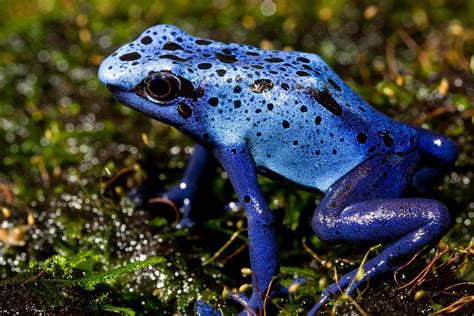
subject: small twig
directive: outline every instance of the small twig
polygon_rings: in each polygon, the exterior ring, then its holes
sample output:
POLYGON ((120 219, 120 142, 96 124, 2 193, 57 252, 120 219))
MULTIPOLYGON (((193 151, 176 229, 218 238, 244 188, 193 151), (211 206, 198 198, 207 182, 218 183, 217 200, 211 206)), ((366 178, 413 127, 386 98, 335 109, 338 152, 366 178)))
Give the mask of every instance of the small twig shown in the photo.
POLYGON ((336 261, 339 261, 346 264, 350 266, 354 264, 354 262, 353 261, 346 258, 337 258, 336 261))
POLYGON ((453 111, 453 106, 449 105, 447 105, 438 108, 416 119, 415 122, 416 124, 420 124, 426 121, 428 121, 435 117, 439 116, 446 113, 453 111))
POLYGON ((472 121, 474 118, 474 109, 470 109, 470 110, 463 111, 461 114, 462 117, 468 119, 470 118, 472 121))
POLYGON ((21 285, 23 286, 28 283, 40 277, 46 273, 45 271, 42 271, 40 272, 36 275, 32 277, 31 277, 24 281, 21 285))
MULTIPOLYGON (((381 243, 377 245, 372 247, 365 253, 364 257, 359 266, 356 274, 347 287, 349 290, 353 285, 355 281, 356 281, 359 276, 359 271, 361 271, 361 269, 364 273, 364 265, 367 260, 369 253, 375 250, 380 247, 381 247, 381 243)), ((348 293, 347 296, 349 296, 348 293)))
POLYGON ((366 282, 366 285, 364 289, 359 292, 359 297, 362 297, 367 290, 369 289, 370 285, 370 280, 369 278, 366 282))
POLYGON ((279 311, 279 314, 277 315, 291 315, 291 313, 289 311, 285 310, 285 308, 278 303, 280 302, 277 302, 277 300, 271 298, 270 301, 271 299, 272 304, 276 306, 276 307, 279 311))
MULTIPOLYGON (((333 267, 334 273, 334 277, 335 283, 337 286, 340 293, 343 293, 342 289, 340 288, 339 283, 337 271, 336 267, 335 266, 333 267)), ((332 309, 330 314, 331 316, 335 315, 336 308, 338 301, 340 297, 338 297, 334 303, 334 305, 332 309)))
MULTIPOLYGON (((461 282, 447 287, 440 292, 442 292, 446 294, 454 294, 453 292, 447 292, 447 291, 452 289, 456 287, 470 285, 474 285, 474 282, 461 282)), ((456 294, 458 293, 454 293, 456 294)))
POLYGON ((242 229, 239 229, 235 232, 232 235, 226 243, 208 259, 204 261, 202 265, 204 266, 212 262, 217 258, 218 258, 223 251, 235 240, 244 229, 240 228, 242 229))
POLYGON ((368 316, 368 312, 367 314, 362 308, 355 300, 355 299, 348 295, 342 295, 343 299, 348 299, 355 307, 359 312, 361 316, 368 316))
POLYGON ((459 40, 455 40, 454 46, 458 61, 459 61, 459 65, 466 71, 469 72, 470 66, 469 67, 469 62, 464 55, 463 51, 464 51, 463 47, 466 39, 462 38, 457 39, 459 40))
POLYGON ((419 61, 423 68, 431 68, 432 66, 426 54, 409 34, 403 30, 399 30, 400 37, 410 50, 414 51, 413 52, 417 57, 419 61))
POLYGON ((386 49, 386 57, 387 65, 391 80, 394 80, 399 74, 398 68, 396 63, 395 50, 395 45, 394 40, 390 40, 387 42, 386 49))
POLYGON ((104 188, 107 188, 121 176, 126 173, 133 171, 136 167, 136 162, 133 162, 132 164, 128 166, 123 168, 118 171, 108 180, 104 182, 104 188))
POLYGON ((401 286, 399 282, 398 281, 398 276, 399 272, 413 263, 416 258, 420 255, 421 251, 421 250, 415 254, 409 261, 402 266, 395 270, 394 275, 393 273, 394 280, 398 287, 400 288, 401 286))
POLYGON ((172 224, 172 226, 176 226, 179 223, 180 219, 180 213, 175 203, 169 199, 165 197, 157 197, 155 198, 149 199, 148 202, 150 204, 158 203, 162 203, 168 205, 172 208, 175 213, 175 220, 172 224))
POLYGON ((240 253, 247 248, 248 244, 246 243, 242 245, 232 253, 224 258, 225 261, 226 259, 226 261, 231 259, 240 253))
POLYGON ((266 291, 263 304, 263 315, 266 316, 266 307, 267 301, 270 295, 269 295, 273 282, 276 278, 274 275, 271 280, 266 291))
POLYGON ((470 295, 472 296, 465 296, 454 302, 448 306, 441 309, 433 313, 433 315, 445 313, 453 313, 457 311, 463 307, 469 304, 474 302, 474 295, 470 295))
MULTIPOLYGON (((462 248, 451 254, 449 259, 447 260, 437 267, 437 269, 440 269, 451 264, 460 258, 462 254, 469 254, 470 249, 473 247, 474 243, 471 241, 469 245, 465 248, 462 248)), ((458 268, 463 266, 466 263, 462 263, 458 265, 458 268)))
POLYGON ((401 290, 410 286, 418 286, 422 284, 426 278, 427 275, 433 266, 440 258, 443 254, 449 250, 449 248, 448 248, 440 252, 437 248, 436 251, 435 255, 433 258, 423 270, 414 278, 409 282, 402 286, 398 286, 400 287, 396 290, 401 290))
POLYGON ((359 71, 364 84, 367 85, 371 85, 370 73, 369 69, 367 65, 367 54, 365 53, 361 53, 359 56, 358 63, 359 67, 359 71))
MULTIPOLYGON (((381 247, 381 243, 377 245, 372 247, 366 252, 364 257, 359 266, 356 274, 352 279, 348 286, 345 288, 347 289, 336 301, 347 298, 354 305, 361 315, 365 316, 368 315, 360 306, 347 292, 347 290, 351 288, 356 280, 357 280, 361 268, 363 272, 363 267, 365 263, 367 260, 369 253, 375 250, 380 247, 381 247)), ((331 314, 335 315, 337 304, 334 304, 331 314)), ((338 289, 341 293, 343 292, 341 288, 338 289)), ((368 287, 364 290, 365 291, 368 287)))
MULTIPOLYGON (((258 276, 252 271, 252 280, 255 280, 255 282, 252 282, 252 284, 255 283, 255 286, 253 287, 253 291, 255 291, 256 294, 259 300, 259 307, 262 302, 261 301, 261 294, 262 294, 259 288, 258 276)), ((262 315, 261 311, 260 309, 259 314, 260 316, 262 315)), ((252 291, 252 295, 254 295, 254 294, 252 291)))
POLYGON ((306 243, 306 241, 307 240, 303 239, 302 242, 303 247, 305 250, 307 252, 312 256, 314 260, 315 260, 323 267, 329 270, 331 270, 331 268, 327 266, 327 262, 321 259, 306 243))
POLYGON ((438 270, 441 270, 448 266, 460 258, 461 254, 462 253, 455 253, 455 252, 451 254, 448 260, 445 261, 435 268, 438 270))

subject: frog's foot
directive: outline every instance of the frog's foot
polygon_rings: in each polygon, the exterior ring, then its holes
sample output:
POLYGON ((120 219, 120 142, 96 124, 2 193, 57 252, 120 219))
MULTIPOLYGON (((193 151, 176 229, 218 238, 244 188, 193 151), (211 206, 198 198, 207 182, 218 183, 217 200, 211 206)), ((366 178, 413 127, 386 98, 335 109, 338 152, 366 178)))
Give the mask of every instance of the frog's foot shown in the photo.
MULTIPOLYGON (((251 301, 245 294, 240 292, 237 289, 232 291, 228 291, 227 296, 228 298, 233 300, 244 308, 242 312, 237 315, 243 316, 254 315, 258 315, 257 310, 252 305, 251 301)), ((303 278, 297 278, 292 282, 288 288, 278 283, 275 287, 270 293, 270 297, 284 297, 290 295, 292 295, 297 287, 306 284, 306 280, 303 278)), ((204 301, 198 300, 195 305, 195 311, 196 315, 208 315, 212 316, 217 315, 221 315, 221 313, 212 307, 204 301)), ((264 298, 261 299, 265 300, 264 298)))
POLYGON ((176 220, 176 226, 178 229, 183 228, 191 228, 196 224, 191 218, 193 202, 195 198, 195 191, 188 189, 189 190, 182 189, 182 182, 181 187, 177 186, 168 192, 164 193, 159 193, 149 189, 143 185, 132 189, 128 194, 130 201, 138 208, 157 208, 161 210, 164 208, 174 211, 176 220))
POLYGON ((181 180, 174 188, 167 192, 161 193, 152 188, 141 187, 134 189, 129 193, 129 197, 133 203, 139 207, 145 207, 153 205, 157 206, 165 204, 175 211, 177 220, 177 228, 191 227, 195 225, 192 216, 194 203, 199 195, 200 188, 206 187, 209 183, 210 179, 210 174, 214 164, 211 151, 199 145, 196 145, 192 156, 181 180))
POLYGON ((196 316, 222 316, 222 313, 217 310, 213 308, 207 303, 203 301, 198 299, 196 302, 194 307, 196 316))
MULTIPOLYGON (((248 315, 247 311, 248 312, 253 315, 255 315, 255 311, 249 306, 249 301, 248 297, 244 294, 237 291, 238 290, 228 291, 227 297, 233 300, 239 304, 244 307, 244 311, 243 311, 238 315, 246 316, 248 315)), ((201 300, 197 300, 195 304, 195 315, 204 316, 221 316, 222 314, 221 312, 215 309, 207 303, 201 300)))
MULTIPOLYGON (((233 300, 239 304, 244 307, 244 311, 243 311, 238 315, 247 316, 249 311, 251 315, 255 315, 254 311, 249 305, 249 301, 248 297, 244 294, 236 290, 228 292, 227 297, 233 300)), ((195 315, 204 316, 221 316, 222 314, 221 312, 215 309, 207 303, 201 300, 197 300, 195 304, 195 315)))
MULTIPOLYGON (((227 297, 233 300, 242 306, 245 309, 238 315, 245 316, 252 314, 258 315, 257 311, 251 302, 251 301, 255 299, 255 293, 253 293, 252 300, 248 298, 245 294, 235 290, 228 292, 227 297)), ((282 285, 278 282, 275 286, 270 292, 269 297, 287 297, 290 295, 292 295, 299 286, 306 284, 306 280, 302 278, 297 278, 292 282, 288 288, 282 285)), ((261 299, 262 303, 266 300, 264 295, 261 299)))
MULTIPOLYGON (((244 307, 245 311, 251 310, 253 311, 249 305, 249 298, 244 294, 235 290, 236 291, 229 291, 227 295, 227 297, 233 300, 238 303, 244 307)), ((243 313, 242 311, 241 315, 243 313)))
POLYGON ((395 266, 388 266, 382 267, 379 259, 375 258, 368 262, 364 267, 364 272, 366 268, 368 272, 364 273, 360 278, 356 277, 360 269, 358 268, 343 276, 339 281, 328 286, 322 293, 319 300, 310 311, 307 315, 313 315, 324 306, 331 296, 343 293, 348 296, 352 295, 355 290, 360 285, 367 281, 371 277, 384 273, 388 271, 392 271, 399 267, 399 265, 395 266), (377 267, 377 262, 379 264, 377 267))
POLYGON ((172 190, 166 193, 161 194, 160 197, 149 199, 147 203, 154 204, 164 204, 168 206, 175 212, 176 216, 176 228, 180 229, 185 228, 190 228, 194 227, 196 223, 191 217, 193 209, 194 201, 196 197, 195 191, 191 189, 187 190, 183 189, 179 185, 172 190))
POLYGON ((238 315, 239 316, 258 315, 256 308, 251 306, 254 305, 251 301, 246 295, 235 290, 236 291, 229 291, 227 295, 228 297, 229 298, 233 300, 239 304, 244 308, 238 315))

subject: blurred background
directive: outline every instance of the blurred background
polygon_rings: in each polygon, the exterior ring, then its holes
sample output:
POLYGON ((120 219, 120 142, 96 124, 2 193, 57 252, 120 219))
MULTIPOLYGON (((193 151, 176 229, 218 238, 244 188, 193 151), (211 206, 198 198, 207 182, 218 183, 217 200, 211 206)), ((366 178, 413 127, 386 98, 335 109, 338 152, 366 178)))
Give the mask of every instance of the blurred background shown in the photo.
MULTIPOLYGON (((166 23, 176 25, 193 35, 221 41, 243 43, 267 49, 297 50, 319 54, 360 94, 379 110, 401 121, 414 123, 450 136, 459 146, 460 156, 453 170, 425 196, 438 198, 452 210, 455 225, 435 248, 427 251, 398 274, 398 284, 390 276, 355 297, 355 301, 337 300, 330 307, 342 314, 365 312, 375 314, 397 311, 412 314, 455 311, 473 314, 472 223, 474 219, 473 159, 474 129, 474 2, 469 0, 389 1, 300 1, 244 0, 104 1, 2 0, 0 8, 0 275, 0 311, 11 313, 55 312, 64 313, 139 314, 160 312, 164 314, 191 314, 196 297, 200 297, 222 308, 228 314, 240 308, 224 298, 225 288, 249 291, 250 277, 240 273, 248 264, 244 215, 240 212, 225 212, 226 205, 236 198, 223 170, 217 166, 211 190, 199 207, 207 218, 193 231, 175 230, 174 225, 179 215, 163 205, 144 210, 134 208, 125 195, 131 187, 150 182, 166 190, 178 180, 192 151, 192 143, 174 129, 148 119, 117 103, 97 80, 97 69, 103 58, 154 24, 166 23), (432 263, 421 278, 411 282, 428 264, 432 263)), ((293 314, 309 309, 323 288, 338 275, 357 267, 363 259, 365 249, 343 245, 335 247, 322 244, 310 229, 310 218, 322 194, 307 193, 260 178, 264 193, 277 217, 283 283, 288 285, 295 276, 304 276, 309 283, 295 291, 291 299, 272 299, 268 306, 269 311, 293 314)))

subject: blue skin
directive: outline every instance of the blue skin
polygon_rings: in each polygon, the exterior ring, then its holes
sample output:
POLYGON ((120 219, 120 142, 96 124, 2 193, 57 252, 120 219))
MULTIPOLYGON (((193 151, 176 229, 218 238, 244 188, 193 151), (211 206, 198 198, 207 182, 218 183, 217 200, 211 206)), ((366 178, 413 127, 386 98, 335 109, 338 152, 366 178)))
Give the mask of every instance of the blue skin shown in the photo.
MULTIPOLYGON (((227 44, 190 36, 174 26, 158 25, 147 30, 135 41, 120 48, 103 62, 99 71, 99 78, 120 102, 154 119, 172 125, 196 141, 198 145, 180 186, 165 195, 178 206, 186 206, 185 221, 189 216, 203 170, 214 155, 227 172, 247 216, 249 245, 253 292, 250 298, 238 294, 238 301, 255 312, 262 310, 263 298, 271 281, 279 273, 279 262, 272 214, 259 188, 257 173, 312 191, 318 190, 326 193, 313 216, 313 229, 323 241, 361 244, 387 243, 385 250, 365 264, 362 279, 354 281, 355 270, 324 290, 319 301, 308 314, 313 315, 325 304, 330 295, 343 291, 350 295, 362 283, 373 277, 393 270, 404 259, 439 240, 450 224, 450 216, 444 205, 436 200, 401 197, 410 186, 423 192, 435 180, 443 176, 456 159, 457 151, 452 141, 441 135, 395 121, 374 109, 351 89, 319 56, 310 53, 264 50, 240 44, 227 44)), ((211 315, 215 312, 203 301, 195 305, 198 314, 211 315)), ((273 281, 272 295, 282 289, 273 281)))

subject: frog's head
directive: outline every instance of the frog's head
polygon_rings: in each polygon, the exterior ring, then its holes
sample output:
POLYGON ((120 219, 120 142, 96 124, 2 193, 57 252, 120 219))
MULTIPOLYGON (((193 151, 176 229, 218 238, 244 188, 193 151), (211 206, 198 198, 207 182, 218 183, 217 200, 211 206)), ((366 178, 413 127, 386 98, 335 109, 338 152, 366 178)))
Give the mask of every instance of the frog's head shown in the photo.
POLYGON ((99 71, 99 79, 112 93, 116 99, 127 106, 143 113, 150 117, 195 134, 199 132, 199 126, 193 112, 194 105, 203 97, 204 91, 198 74, 193 71, 190 61, 195 57, 191 43, 195 45, 193 38, 176 27, 169 25, 157 25, 147 30, 137 39, 133 42, 123 46, 102 62, 99 71))
MULTIPOLYGON (((291 65, 287 61, 292 58, 284 52, 261 51, 257 48, 238 44, 229 44, 193 37, 174 26, 166 25, 157 25, 147 30, 134 41, 122 47, 102 62, 99 71, 100 81, 109 88, 115 97, 122 103, 155 119, 176 127, 196 140, 207 142, 231 141, 244 131, 243 124, 252 124, 255 117, 255 104, 265 108, 273 108, 272 102, 283 102, 288 96, 289 85, 281 80, 289 82, 295 77, 301 79, 297 73, 292 75, 291 65)), ((292 60, 295 65, 309 62, 305 57, 302 61, 292 60)))

